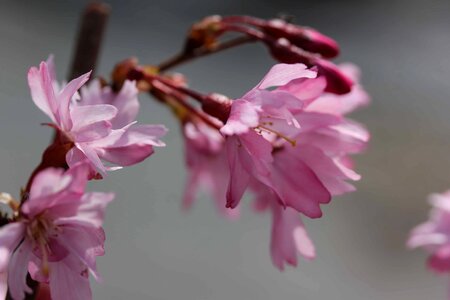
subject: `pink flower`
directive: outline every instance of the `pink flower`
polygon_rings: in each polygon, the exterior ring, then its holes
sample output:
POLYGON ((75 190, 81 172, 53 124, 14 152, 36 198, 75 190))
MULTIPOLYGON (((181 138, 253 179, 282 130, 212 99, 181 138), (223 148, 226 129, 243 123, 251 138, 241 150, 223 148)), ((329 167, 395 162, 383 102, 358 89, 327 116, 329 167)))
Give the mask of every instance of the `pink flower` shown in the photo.
POLYGON ((297 266, 297 253, 301 254, 305 259, 310 260, 315 259, 315 247, 308 234, 301 219, 300 214, 291 208, 283 208, 280 204, 278 196, 270 189, 259 183, 253 181, 252 189, 255 193, 255 210, 259 212, 270 210, 272 215, 272 227, 271 234, 270 251, 273 264, 281 271, 283 271, 285 263, 289 264, 293 266, 297 266))
POLYGON ((27 271, 35 281, 49 283, 52 299, 92 299, 88 276, 89 270, 97 280, 99 276, 96 269, 96 257, 104 254, 104 246, 105 237, 102 227, 105 207, 113 199, 114 195, 110 193, 84 193, 87 182, 87 175, 90 167, 84 163, 75 166, 65 173, 62 169, 49 168, 39 173, 35 178, 31 187, 29 198, 21 207, 17 221, 0 228, 0 275, 7 280, 10 294, 14 300, 24 299, 25 293, 32 292, 26 283, 27 271))
POLYGON ((226 190, 227 186, 223 183, 227 182, 229 176, 227 159, 224 147, 224 138, 218 131, 201 122, 188 122, 183 125, 183 129, 185 144, 185 157, 188 174, 188 178, 185 187, 183 202, 183 207, 188 210, 195 200, 197 191, 200 187, 206 189, 214 200, 217 209, 219 213, 230 218, 236 218, 238 215, 238 209, 233 210, 225 208, 226 190))
MULTIPOLYGON (((278 269, 283 270, 286 263, 297 266, 297 252, 307 259, 315 258, 315 249, 300 218, 300 213, 312 218, 322 217, 321 205, 329 202, 332 196, 341 195, 355 189, 348 181, 360 180, 360 176, 353 171, 350 155, 358 153, 365 149, 369 138, 367 130, 359 124, 345 118, 345 114, 369 102, 369 97, 358 83, 348 95, 337 95, 326 92, 326 78, 318 76, 295 77, 296 64, 286 68, 280 66, 272 69, 262 82, 274 82, 261 87, 267 89, 262 92, 253 90, 246 95, 258 96, 235 100, 231 105, 230 119, 222 129, 225 134, 230 173, 227 199, 229 207, 235 207, 249 185, 256 196, 256 211, 270 210, 272 214, 272 233, 270 249, 272 261, 278 269), (275 97, 277 101, 269 101, 275 97), (284 81, 277 81, 280 77, 284 81)), ((356 70, 354 67, 341 67, 343 72, 347 69, 356 70)), ((349 76, 356 81, 358 76, 349 76)))
POLYGON ((227 206, 233 208, 237 206, 252 176, 268 184, 271 164, 273 160, 272 152, 273 148, 272 142, 280 138, 291 141, 288 136, 293 129, 297 130, 301 127, 293 114, 302 110, 304 103, 290 92, 281 89, 295 79, 300 85, 309 78, 314 78, 317 74, 313 71, 307 70, 305 65, 299 64, 279 64, 274 66, 258 85, 241 98, 232 102, 230 115, 226 123, 220 131, 227 136, 226 144, 231 173, 227 196, 227 206))
POLYGON ((322 77, 316 77, 314 72, 298 65, 276 65, 266 76, 260 84, 241 99, 233 101, 229 119, 221 131, 228 136, 226 141, 230 168, 230 178, 227 197, 227 205, 232 208, 237 205, 251 180, 255 179, 270 188, 278 195, 281 205, 291 207, 313 218, 321 216, 320 205, 330 201, 332 195, 338 195, 355 189, 346 180, 358 180, 359 176, 344 164, 348 159, 348 154, 359 153, 364 149, 369 137, 366 130, 357 124, 342 117, 343 109, 334 113, 313 111, 315 101, 321 101, 322 111, 326 108, 328 102, 332 106, 347 105, 344 100, 351 95, 333 95, 325 92, 326 80, 322 77))
POLYGON ((429 201, 433 207, 431 211, 429 220, 413 229, 407 242, 407 246, 411 248, 423 247, 430 255, 427 263, 429 268, 439 273, 450 272, 450 190, 442 194, 434 194, 430 196, 429 201))
POLYGON ((134 82, 127 81, 119 93, 115 94, 108 88, 101 88, 99 82, 94 82, 89 88, 84 90, 81 98, 77 91, 88 81, 90 73, 85 74, 71 81, 60 89, 56 80, 52 57, 46 62, 42 62, 39 68, 33 67, 29 70, 28 80, 33 100, 40 109, 48 115, 57 128, 62 132, 69 143, 73 143, 74 147, 68 152, 66 157, 67 163, 71 166, 82 160, 88 159, 94 169, 105 176, 107 170, 112 170, 138 163, 153 153, 153 146, 164 146, 164 143, 158 139, 166 133, 165 127, 161 125, 136 125, 135 118, 139 108, 137 97, 138 92, 134 82), (114 166, 105 166, 104 162, 109 162, 114 166))

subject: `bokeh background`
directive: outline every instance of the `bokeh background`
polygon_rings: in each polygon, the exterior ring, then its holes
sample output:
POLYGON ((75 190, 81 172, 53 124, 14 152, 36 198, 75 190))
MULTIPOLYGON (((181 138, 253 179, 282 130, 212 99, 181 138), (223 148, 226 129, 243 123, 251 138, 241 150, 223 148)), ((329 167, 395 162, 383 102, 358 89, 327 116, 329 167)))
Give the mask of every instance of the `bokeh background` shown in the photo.
MULTIPOLYGON (((245 206, 240 220, 232 223, 217 216, 213 206, 204 194, 191 212, 182 214, 180 207, 184 177, 183 148, 177 123, 165 108, 145 96, 141 97, 142 108, 139 121, 149 123, 163 123, 171 129, 166 139, 168 146, 140 165, 113 173, 107 180, 94 183, 94 189, 117 192, 117 199, 109 208, 106 220, 107 255, 99 260, 99 268, 104 277, 104 284, 93 283, 94 299, 221 300, 237 299, 372 300, 400 300, 445 299, 449 278, 436 276, 425 269, 423 252, 406 250, 404 244, 410 228, 426 219, 429 207, 425 199, 429 193, 446 191, 450 186, 450 0, 327 0, 246 0, 208 1, 204 0, 126 1, 108 1, 113 8, 97 74, 107 75, 116 61, 135 55, 144 63, 156 63, 178 51, 188 26, 207 14, 249 14, 269 18, 281 12, 295 16, 298 23, 312 26, 337 39, 342 47, 341 61, 351 61, 363 68, 363 83, 374 99, 371 107, 355 114, 354 118, 366 124, 373 135, 369 151, 357 159, 358 171, 364 175, 356 193, 336 199, 326 207, 324 218, 305 222, 318 249, 318 258, 312 262, 301 261, 298 268, 280 272, 271 265, 269 253, 270 219, 268 215, 255 215, 245 206)), ((37 163, 52 134, 49 128, 38 125, 48 120, 32 103, 26 81, 26 72, 30 66, 36 65, 50 53, 55 55, 59 76, 62 80, 68 71, 79 14, 87 1, 10 1, 0 0, 0 191, 17 195, 37 163)), ((256 83, 273 62, 262 47, 252 45, 201 60, 177 69, 188 75, 192 86, 205 92, 216 91, 237 97, 256 83)))

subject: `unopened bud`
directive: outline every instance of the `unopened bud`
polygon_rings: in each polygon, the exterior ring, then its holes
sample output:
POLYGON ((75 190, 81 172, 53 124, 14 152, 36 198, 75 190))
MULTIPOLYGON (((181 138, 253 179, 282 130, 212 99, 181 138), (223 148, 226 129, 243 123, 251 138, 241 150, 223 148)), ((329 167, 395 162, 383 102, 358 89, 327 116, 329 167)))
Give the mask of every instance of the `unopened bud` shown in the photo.
POLYGON ((224 123, 226 123, 230 114, 231 108, 231 104, 232 100, 222 94, 212 93, 205 97, 202 102, 202 110, 208 114, 220 120, 224 123))
POLYGON ((120 62, 115 66, 111 74, 113 90, 118 91, 120 90, 124 82, 128 77, 128 75, 130 71, 138 66, 138 62, 137 58, 133 57, 131 57, 120 62))
POLYGON ((318 73, 326 78, 327 84, 325 91, 336 94, 345 94, 350 92, 353 85, 353 81, 340 70, 337 66, 330 62, 322 59, 317 59, 315 63, 318 69, 318 73))
POLYGON ((188 35, 184 48, 184 53, 190 53, 199 48, 204 47, 211 48, 215 46, 217 37, 222 34, 222 24, 221 26, 222 17, 217 15, 213 15, 215 16, 210 16, 197 23, 192 26, 188 35))
POLYGON ((331 58, 336 57, 339 53, 339 47, 336 41, 312 28, 303 27, 288 23, 286 21, 279 19, 274 19, 266 22, 264 27, 262 27, 263 31, 271 35, 276 38, 285 38, 294 45, 300 48, 313 53, 317 53, 326 58, 331 58))
POLYGON ((319 75, 324 76, 327 80, 327 86, 325 90, 328 92, 336 94, 345 94, 351 91, 351 88, 353 84, 352 80, 340 71, 337 66, 330 62, 312 54, 304 51, 293 45, 286 39, 282 38, 275 41, 266 41, 266 45, 268 46, 271 53, 274 58, 283 63, 293 64, 294 63, 302 63, 310 67, 317 67, 319 75))

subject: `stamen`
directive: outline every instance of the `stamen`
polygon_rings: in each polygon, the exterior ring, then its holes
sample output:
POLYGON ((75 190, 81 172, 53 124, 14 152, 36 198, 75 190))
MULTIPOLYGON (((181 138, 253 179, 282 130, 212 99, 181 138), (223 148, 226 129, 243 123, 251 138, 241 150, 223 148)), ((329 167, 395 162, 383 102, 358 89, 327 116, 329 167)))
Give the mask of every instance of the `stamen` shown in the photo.
POLYGON ((44 276, 47 277, 49 274, 49 267, 48 256, 47 252, 46 245, 47 244, 44 238, 40 236, 38 240, 38 243, 41 251, 42 259, 42 265, 41 270, 44 276))
POLYGON ((17 213, 19 209, 20 203, 11 196, 10 194, 6 193, 0 193, 0 203, 3 203, 7 205, 13 210, 14 214, 16 214, 17 213))
POLYGON ((278 137, 283 139, 289 143, 294 147, 296 146, 296 141, 275 130, 271 128, 264 126, 264 122, 263 125, 260 125, 255 128, 258 132, 259 129, 259 133, 262 133, 262 130, 267 132, 270 133, 274 134, 278 137))

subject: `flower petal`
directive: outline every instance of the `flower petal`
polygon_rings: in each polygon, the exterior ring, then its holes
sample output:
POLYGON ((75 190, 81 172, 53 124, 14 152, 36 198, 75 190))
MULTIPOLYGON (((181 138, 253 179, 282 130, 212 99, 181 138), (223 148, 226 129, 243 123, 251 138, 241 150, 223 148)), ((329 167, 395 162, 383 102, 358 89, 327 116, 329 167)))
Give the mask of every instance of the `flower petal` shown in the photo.
POLYGON ((87 73, 82 75, 72 80, 65 86, 63 88, 57 97, 58 111, 60 118, 60 120, 63 130, 69 131, 72 127, 72 121, 70 113, 70 107, 71 101, 73 97, 77 92, 89 79, 91 71, 87 73))
POLYGON ((234 100, 231 109, 230 115, 228 119, 226 124, 220 129, 221 133, 227 135, 240 134, 248 132, 252 127, 256 127, 259 122, 259 117, 257 109, 253 104, 245 100, 234 100))
POLYGON ((28 265, 32 249, 30 241, 28 239, 24 239, 24 240, 20 245, 14 252, 11 258, 8 269, 8 281, 9 291, 13 299, 17 300, 24 299, 26 293, 32 293, 32 291, 26 282, 27 275, 28 271, 28 265))
POLYGON ((256 88, 261 89, 265 89, 273 87, 280 86, 284 85, 295 79, 302 78, 314 78, 317 76, 317 72, 307 69, 307 66, 299 63, 300 64, 277 64, 270 69, 270 70, 256 87, 256 88))
POLYGON ((112 193, 107 193, 94 192, 90 193, 87 193, 82 197, 80 205, 78 207, 77 215, 67 218, 60 218, 54 221, 56 225, 61 225, 68 224, 84 226, 90 226, 94 228, 100 228, 103 223, 106 206, 112 201, 115 195, 112 193))
POLYGON ((58 123, 60 119, 56 117, 57 109, 57 104, 51 76, 46 63, 45 62, 41 62, 39 69, 35 67, 30 68, 28 75, 28 82, 30 89, 32 98, 37 107, 49 116, 52 121, 58 123))
POLYGON ((71 110, 70 114, 74 124, 73 125, 72 131, 77 132, 82 131, 84 127, 103 121, 108 121, 112 119, 116 116, 118 112, 117 108, 111 105, 100 104, 97 105, 74 106, 71 110))
POLYGON ((69 255, 66 259, 60 262, 50 264, 51 270, 49 279, 51 296, 53 300, 92 300, 92 295, 87 271, 80 261, 76 257, 72 257, 69 255))

